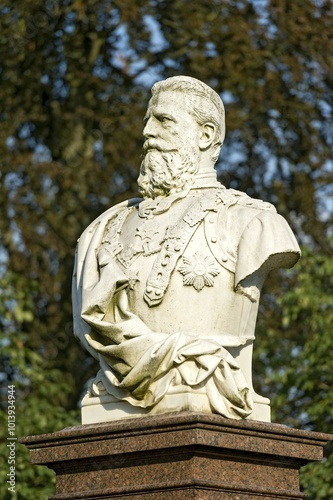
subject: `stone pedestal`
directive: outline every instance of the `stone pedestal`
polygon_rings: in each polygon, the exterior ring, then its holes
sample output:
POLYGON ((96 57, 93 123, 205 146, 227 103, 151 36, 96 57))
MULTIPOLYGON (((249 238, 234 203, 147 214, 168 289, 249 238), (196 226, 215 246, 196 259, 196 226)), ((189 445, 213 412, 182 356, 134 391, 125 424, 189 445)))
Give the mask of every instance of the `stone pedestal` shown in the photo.
POLYGON ((299 499, 304 497, 299 488, 299 469, 309 461, 321 461, 323 454, 323 445, 333 437, 325 434, 292 429, 282 425, 245 420, 241 421, 223 418, 217 415, 190 413, 173 413, 139 418, 128 418, 108 423, 86 425, 68 428, 56 433, 24 438, 20 441, 30 449, 31 463, 48 466, 56 472, 56 492, 51 500, 88 499, 138 499, 142 500, 207 499, 218 500, 229 499, 238 500, 299 499))

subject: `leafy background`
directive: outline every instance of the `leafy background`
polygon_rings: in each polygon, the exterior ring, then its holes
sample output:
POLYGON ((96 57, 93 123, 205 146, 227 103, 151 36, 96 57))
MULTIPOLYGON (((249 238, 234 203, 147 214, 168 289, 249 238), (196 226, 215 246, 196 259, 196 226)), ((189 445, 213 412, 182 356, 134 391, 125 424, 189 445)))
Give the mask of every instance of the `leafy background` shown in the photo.
MULTIPOLYGON (((255 351, 254 372, 257 391, 272 398, 273 421, 313 431, 332 432, 333 408, 332 330, 333 320, 333 195, 332 134, 333 73, 333 2, 321 0, 232 0, 30 0, 2 1, 0 7, 0 205, 1 209, 0 292, 1 427, 6 438, 7 418, 7 385, 16 384, 17 436, 22 436, 55 431, 80 422, 78 405, 87 380, 97 371, 94 363, 77 344, 72 334, 70 285, 76 241, 83 229, 109 206, 135 195, 142 142, 142 122, 151 86, 156 80, 179 74, 195 76, 213 87, 226 101, 227 137, 217 167, 219 179, 229 187, 245 190, 249 195, 273 202, 295 231, 303 251, 303 258, 292 271, 271 274, 266 283, 260 310, 255 351)), ((54 492, 54 474, 45 467, 30 466, 26 449, 18 444, 16 494, 9 496, 6 481, 8 451, 4 445, 0 452, 4 465, 0 473, 2 498, 43 499, 54 492)), ((311 500, 333 499, 333 448, 328 446, 325 462, 304 467, 301 477, 302 487, 311 500)))

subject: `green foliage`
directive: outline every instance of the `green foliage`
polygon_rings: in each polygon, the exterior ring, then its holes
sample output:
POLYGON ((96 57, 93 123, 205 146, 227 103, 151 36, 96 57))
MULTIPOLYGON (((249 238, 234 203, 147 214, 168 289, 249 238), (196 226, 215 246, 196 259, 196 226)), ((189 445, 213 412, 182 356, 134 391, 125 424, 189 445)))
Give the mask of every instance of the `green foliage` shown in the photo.
MULTIPOLYGON (((0 235, 0 344, 1 380, 5 399, 7 385, 14 382, 17 388, 17 435, 51 432, 79 422, 78 405, 85 383, 97 368, 73 339, 70 295, 74 250, 77 238, 88 223, 109 206, 136 194, 136 180, 140 161, 142 122, 152 82, 178 73, 198 77, 215 88, 226 101, 227 137, 217 169, 223 183, 274 203, 292 225, 304 247, 303 258, 295 270, 270 277, 265 288, 259 324, 255 366, 258 389, 272 398, 274 421, 318 431, 332 432, 332 275, 332 155, 333 3, 327 0, 264 1, 188 0, 46 0, 4 0, 0 7, 0 164, 0 235)), ((51 473, 45 468, 27 466, 27 452, 20 445, 17 461, 17 498, 45 498, 52 490, 51 473)), ((333 472, 332 453, 324 464, 311 464, 304 469, 302 483, 312 500, 327 500, 333 497, 331 479, 333 472)), ((1 407, 1 423, 6 423, 6 398, 1 407)))
MULTIPOLYGON (((27 330, 27 325, 33 323, 34 297, 37 287, 35 282, 25 283, 23 277, 9 272, 0 281, 0 315, 3 327, 0 334, 2 370, 0 426, 3 444, 0 448, 0 455, 2 463, 7 465, 9 459, 7 444, 9 435, 7 431, 8 385, 15 385, 15 437, 51 432, 58 428, 77 424, 79 416, 79 410, 66 411, 71 393, 72 379, 70 374, 66 377, 65 373, 55 366, 51 365, 48 355, 51 351, 47 351, 45 344, 37 348, 31 344, 27 330), (17 325, 21 325, 20 331, 17 325)), ((8 491, 7 476, 9 466, 2 467, 0 471, 0 485, 1 498, 7 499, 14 498, 25 500, 45 497, 53 493, 54 485, 54 473, 44 467, 36 467, 26 466, 29 462, 28 449, 16 442, 16 481, 15 496, 8 491)))
MULTIPOLYGON (((273 305, 268 303, 271 297, 264 297, 264 306, 268 312, 263 317, 258 326, 261 330, 261 358, 266 361, 266 357, 270 349, 270 337, 275 335, 274 322, 278 325, 280 332, 280 344, 273 360, 269 361, 272 366, 281 367, 281 371, 272 374, 274 383, 279 384, 279 391, 291 391, 289 404, 300 406, 305 413, 303 417, 303 424, 308 427, 312 427, 314 421, 320 421, 325 432, 329 432, 329 426, 333 418, 333 410, 325 406, 333 396, 333 384, 332 361, 330 349, 332 345, 331 328, 333 321, 333 257, 315 253, 303 246, 303 255, 294 271, 285 273, 282 289, 283 293, 275 299, 273 305)), ((289 407, 285 410, 282 405, 287 394, 276 396, 277 417, 280 421, 295 424, 287 419, 296 412, 289 407)))
MULTIPOLYGON (((332 433, 333 415, 332 401, 333 395, 332 342, 333 306, 333 256, 314 252, 303 246, 303 255, 295 270, 284 274, 282 286, 283 294, 276 299, 266 295, 263 301, 264 310, 258 325, 258 341, 256 345, 256 359, 258 385, 262 385, 262 390, 271 399, 273 411, 272 420, 298 428, 332 433), (260 383, 261 376, 265 381, 260 383)), ((329 500, 333 495, 332 467, 333 463, 332 446, 327 446, 327 460, 322 464, 309 464, 302 471, 301 482, 310 498, 329 500)))

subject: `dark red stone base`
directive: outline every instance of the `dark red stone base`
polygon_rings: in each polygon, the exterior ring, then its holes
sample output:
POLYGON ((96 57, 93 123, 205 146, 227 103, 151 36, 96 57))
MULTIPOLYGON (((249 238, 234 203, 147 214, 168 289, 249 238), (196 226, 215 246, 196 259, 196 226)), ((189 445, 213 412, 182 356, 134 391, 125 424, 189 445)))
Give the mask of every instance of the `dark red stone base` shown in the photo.
POLYGON ((323 445, 333 437, 325 434, 292 429, 282 425, 245 420, 241 421, 226 419, 217 415, 189 413, 173 413, 155 416, 125 419, 108 423, 87 425, 68 428, 52 434, 28 437, 21 440, 30 450, 32 464, 46 465, 56 471, 56 493, 51 500, 92 499, 184 500, 199 499, 219 500, 228 499, 239 500, 297 499, 305 498, 299 487, 299 468, 310 461, 320 461, 323 456, 323 445))

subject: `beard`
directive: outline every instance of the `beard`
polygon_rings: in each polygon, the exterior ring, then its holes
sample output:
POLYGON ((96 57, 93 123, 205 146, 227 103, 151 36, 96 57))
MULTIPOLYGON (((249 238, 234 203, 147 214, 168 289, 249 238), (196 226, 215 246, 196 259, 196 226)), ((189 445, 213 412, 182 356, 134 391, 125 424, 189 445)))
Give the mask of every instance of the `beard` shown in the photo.
POLYGON ((174 150, 168 150, 152 145, 147 141, 144 146, 143 155, 138 181, 139 191, 144 198, 155 198, 158 196, 167 196, 182 191, 190 186, 194 181, 194 177, 198 170, 197 150, 192 146, 183 145, 182 149, 174 150))

